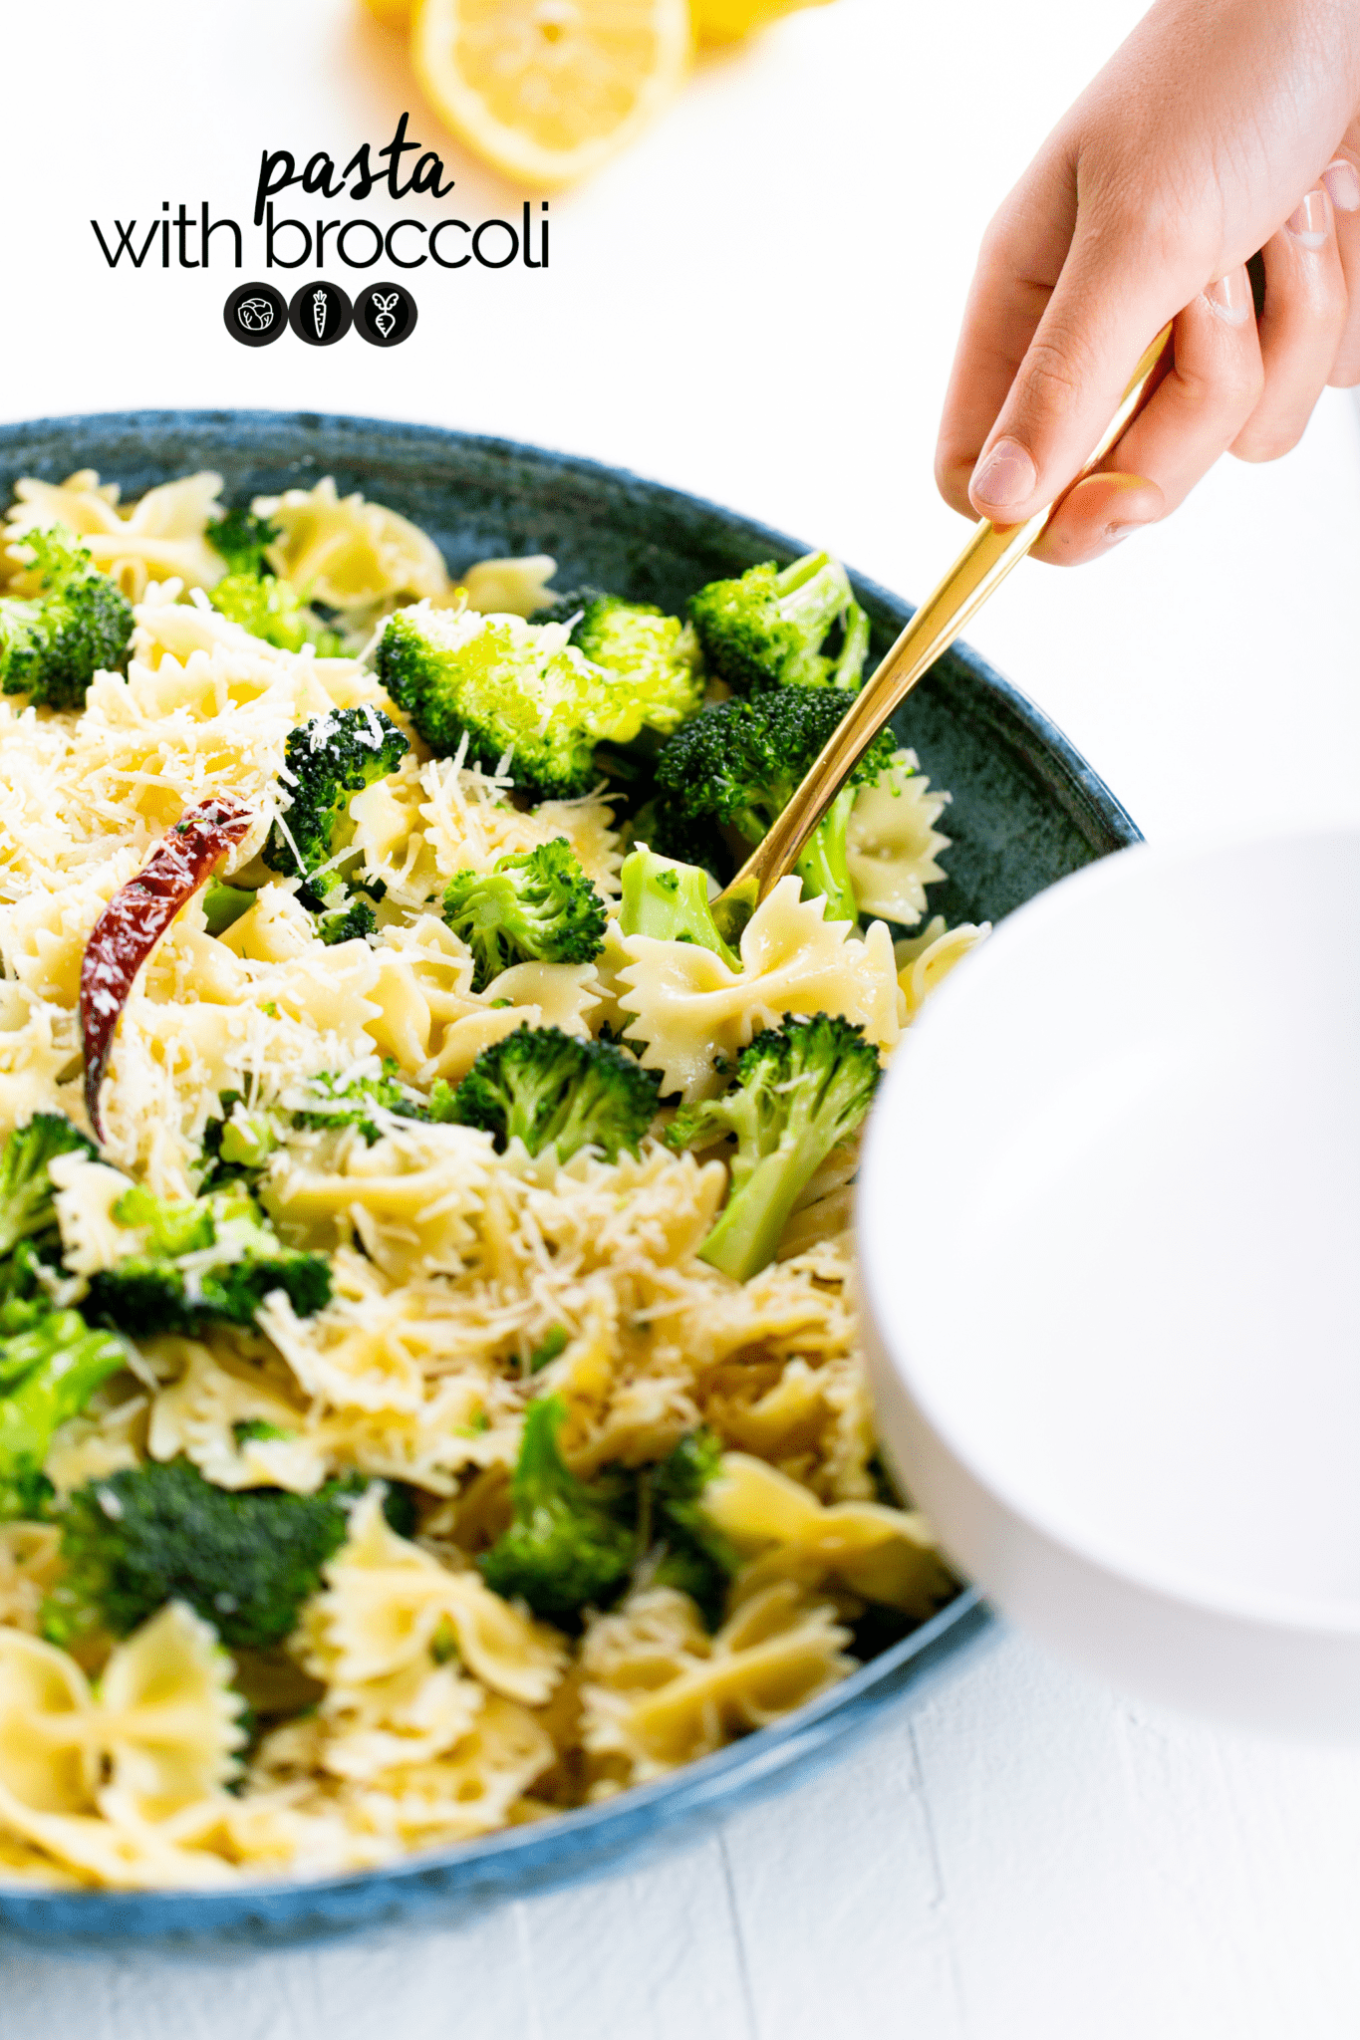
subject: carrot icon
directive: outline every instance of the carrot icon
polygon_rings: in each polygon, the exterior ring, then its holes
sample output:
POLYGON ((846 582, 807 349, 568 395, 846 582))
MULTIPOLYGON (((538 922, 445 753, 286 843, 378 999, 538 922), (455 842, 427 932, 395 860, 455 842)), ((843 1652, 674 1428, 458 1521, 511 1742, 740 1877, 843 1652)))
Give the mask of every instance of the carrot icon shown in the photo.
POLYGON ((328 308, 327 294, 322 288, 314 292, 312 302, 314 327, 318 341, 324 337, 327 322, 328 308))

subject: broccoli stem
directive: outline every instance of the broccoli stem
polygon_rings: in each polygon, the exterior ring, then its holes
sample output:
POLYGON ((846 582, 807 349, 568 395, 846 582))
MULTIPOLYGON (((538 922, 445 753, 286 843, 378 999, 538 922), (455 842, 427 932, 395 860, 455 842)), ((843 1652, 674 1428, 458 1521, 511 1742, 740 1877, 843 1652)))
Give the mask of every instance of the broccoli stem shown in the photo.
POLYGON ((858 792, 857 786, 847 786, 838 793, 795 864, 794 870, 803 882, 808 896, 825 896, 825 919, 829 921, 846 920, 854 923, 858 917, 858 908, 848 867, 847 852, 848 825, 858 792))
POLYGON ((28 1506, 55 1430, 82 1409, 98 1386, 126 1363, 122 1343, 105 1332, 91 1332, 78 1312, 70 1310, 53 1313, 33 1329, 8 1340, 0 1352, 0 1521, 22 1512, 28 1506))
POLYGON ((632 851, 621 868, 622 897, 619 918, 624 935, 644 935, 654 939, 690 942, 712 949, 733 971, 741 968, 740 958, 725 942, 714 921, 708 902, 707 874, 698 866, 674 862, 645 847, 632 851))
POLYGON ((870 643, 870 621, 866 611, 856 602, 851 601, 846 614, 843 646, 832 673, 832 686, 842 691, 853 693, 859 690, 870 643))
POLYGON ((780 1147, 759 1161, 731 1198, 700 1249, 700 1258, 737 1281, 745 1282, 774 1260, 782 1232, 805 1185, 823 1158, 816 1139, 782 1141, 780 1147))

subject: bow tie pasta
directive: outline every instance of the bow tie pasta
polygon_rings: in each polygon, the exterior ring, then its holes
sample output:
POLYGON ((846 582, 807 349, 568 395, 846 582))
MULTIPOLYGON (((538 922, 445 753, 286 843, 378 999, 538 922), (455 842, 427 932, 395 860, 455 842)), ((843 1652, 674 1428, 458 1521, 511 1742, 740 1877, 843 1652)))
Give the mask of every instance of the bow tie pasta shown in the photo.
POLYGON ((85 470, 60 483, 21 481, 0 545, 0 1513, 0 1879, 81 1887, 214 1889, 238 1878, 342 1874, 590 1803, 694 1760, 803 1706, 957 1591, 924 1519, 888 1490, 857 1342, 851 1203, 861 1129, 883 1067, 924 999, 986 929, 925 918, 947 797, 885 736, 730 949, 707 902, 798 775, 771 732, 817 747, 860 681, 870 629, 843 568, 823 553, 695 590, 689 616, 593 587, 557 592, 548 555, 450 563, 415 524, 326 480, 227 508, 219 475, 190 475, 132 500, 85 470))

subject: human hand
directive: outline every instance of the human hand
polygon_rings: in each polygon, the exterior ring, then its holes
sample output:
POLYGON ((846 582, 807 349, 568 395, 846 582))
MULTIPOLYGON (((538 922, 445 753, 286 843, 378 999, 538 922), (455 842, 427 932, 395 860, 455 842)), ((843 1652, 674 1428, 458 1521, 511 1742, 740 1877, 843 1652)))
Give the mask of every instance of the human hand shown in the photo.
POLYGON ((1296 443, 1324 386, 1360 383, 1360 0, 1160 0, 1061 122, 988 228, 965 314, 940 430, 935 471, 942 494, 960 512, 1015 524, 1050 503, 1077 475, 1115 411, 1140 354, 1174 316, 1174 364, 1099 471, 1071 490, 1034 552, 1067 565, 1083 562, 1175 508, 1225 449, 1253 462, 1276 458, 1296 443), (1246 263, 1262 251, 1265 308, 1257 321, 1246 263))

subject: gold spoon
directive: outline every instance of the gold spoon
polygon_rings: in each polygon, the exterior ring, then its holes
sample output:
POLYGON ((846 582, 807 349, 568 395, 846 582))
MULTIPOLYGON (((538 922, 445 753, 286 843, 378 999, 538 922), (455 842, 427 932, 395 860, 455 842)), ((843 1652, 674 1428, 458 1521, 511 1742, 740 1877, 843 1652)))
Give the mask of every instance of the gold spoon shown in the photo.
POLYGON ((934 592, 923 602, 848 710, 773 826, 723 891, 710 904, 722 937, 735 944, 752 913, 793 866, 855 763, 912 688, 949 647, 1018 562, 1031 549, 1070 490, 1096 468, 1135 415, 1168 346, 1172 329, 1168 324, 1142 355, 1114 418, 1084 468, 1058 499, 1022 524, 998 527, 983 520, 934 592))

